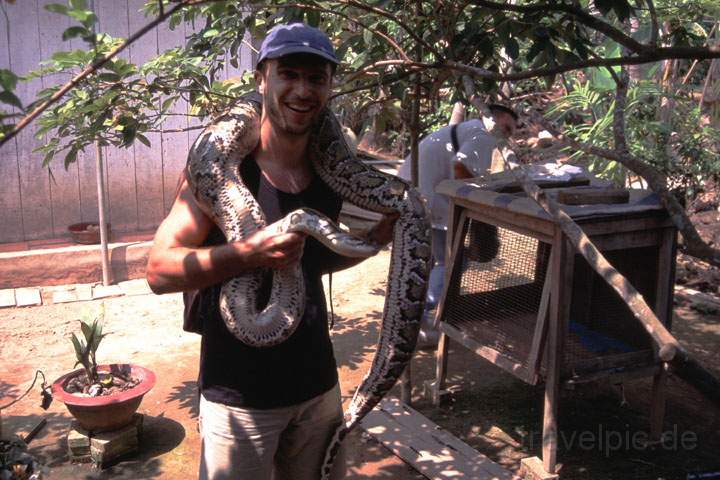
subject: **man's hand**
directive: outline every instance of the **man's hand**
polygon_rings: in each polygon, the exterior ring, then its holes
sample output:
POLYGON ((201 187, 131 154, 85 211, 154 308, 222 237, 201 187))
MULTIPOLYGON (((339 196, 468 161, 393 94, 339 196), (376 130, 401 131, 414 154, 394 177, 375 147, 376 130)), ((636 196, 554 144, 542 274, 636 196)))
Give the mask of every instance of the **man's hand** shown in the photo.
POLYGON ((392 239, 394 225, 399 217, 399 214, 396 213, 384 215, 378 223, 368 231, 367 236, 368 240, 376 244, 384 246, 389 243, 392 239))
POLYGON ((275 269, 281 269, 289 267, 300 260, 302 255, 305 241, 305 235, 300 233, 291 233, 279 234, 271 233, 264 229, 255 233, 246 239, 238 243, 239 248, 242 248, 244 255, 244 264, 249 268, 265 267, 275 269))

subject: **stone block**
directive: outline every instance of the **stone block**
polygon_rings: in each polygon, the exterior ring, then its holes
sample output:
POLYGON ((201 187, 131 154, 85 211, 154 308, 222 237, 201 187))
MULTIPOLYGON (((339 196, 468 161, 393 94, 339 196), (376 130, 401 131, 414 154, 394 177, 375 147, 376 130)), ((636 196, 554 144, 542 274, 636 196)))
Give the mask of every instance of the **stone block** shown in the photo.
POLYGON ((74 302, 78 300, 76 292, 74 288, 70 288, 66 289, 62 289, 52 292, 52 303, 63 303, 74 302))
POLYGON ((9 307, 15 307, 16 303, 15 294, 15 289, 2 289, 0 292, 0 308, 9 307))
POLYGON ((108 432, 104 432, 92 435, 90 442, 90 454, 94 463, 101 465, 116 459, 123 455, 137 451, 139 443, 138 430, 135 424, 131 424, 123 428, 108 432))
POLYGON ((146 279, 139 279, 124 281, 119 283, 119 285, 124 294, 129 296, 134 295, 143 295, 152 293, 146 279))
POLYGON ((17 288, 15 290, 16 306, 20 307, 23 306, 34 306, 42 304, 40 289, 36 288, 17 288))
POLYGON ((559 480, 559 475, 554 473, 549 473, 544 469, 542 460, 538 457, 528 457, 521 460, 520 477, 524 480, 559 480))
POLYGON ((92 284, 79 284, 75 286, 75 291, 77 296, 77 300, 82 301, 88 301, 92 300, 92 284))
POLYGON ((123 294, 121 288, 117 285, 111 285, 107 286, 101 285, 96 285, 92 290, 92 299, 98 299, 115 296, 119 296, 123 294))
POLYGON ((103 467, 122 456, 138 451, 140 435, 142 435, 143 415, 135 413, 132 424, 117 430, 97 433, 89 432, 73 422, 67 437, 68 452, 71 462, 91 462, 97 467, 103 467))
POLYGON ((73 421, 69 432, 67 438, 68 453, 71 461, 90 461, 90 434, 75 421, 73 421))

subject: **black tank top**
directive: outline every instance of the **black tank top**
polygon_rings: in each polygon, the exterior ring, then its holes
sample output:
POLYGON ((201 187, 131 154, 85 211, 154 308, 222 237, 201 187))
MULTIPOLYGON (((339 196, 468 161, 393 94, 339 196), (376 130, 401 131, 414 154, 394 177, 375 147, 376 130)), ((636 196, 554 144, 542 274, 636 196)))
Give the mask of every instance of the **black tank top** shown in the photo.
MULTIPOLYGON (((294 405, 326 392, 335 386, 338 380, 336 364, 329 335, 326 305, 321 276, 326 267, 323 262, 333 255, 315 239, 307 238, 301 263, 306 289, 306 304, 304 314, 297 329, 288 340, 276 346, 264 348, 250 347, 236 339, 227 329, 220 315, 218 307, 219 284, 201 291, 199 304, 208 311, 202 312, 203 319, 199 384, 200 390, 207 400, 232 406, 263 409, 294 405)), ((317 175, 305 190, 294 195, 275 189, 262 175, 253 158, 247 158, 241 165, 241 177, 261 206, 269 225, 294 209, 305 207, 316 209, 336 221, 341 207, 341 200, 317 175)), ((271 277, 269 272, 258 296, 261 302, 267 302, 271 277)))

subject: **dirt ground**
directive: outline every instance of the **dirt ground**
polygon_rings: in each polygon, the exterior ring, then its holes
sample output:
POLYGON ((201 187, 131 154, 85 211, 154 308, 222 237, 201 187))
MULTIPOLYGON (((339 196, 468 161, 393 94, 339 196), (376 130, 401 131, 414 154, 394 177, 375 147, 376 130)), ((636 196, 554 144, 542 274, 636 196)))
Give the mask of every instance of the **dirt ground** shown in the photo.
MULTIPOLYGON (((29 447, 48 468, 48 479, 107 478, 140 479, 150 478, 171 479, 196 478, 199 454, 196 380, 200 337, 181 331, 182 303, 179 294, 161 296, 147 295, 120 297, 95 301, 0 310, 0 406, 26 390, 36 370, 41 368, 49 382, 71 369, 75 362, 69 335, 78 329, 77 318, 105 304, 107 337, 99 349, 98 360, 103 363, 131 361, 154 370, 159 378, 155 387, 145 398, 139 410, 146 415, 142 452, 99 473, 86 465, 70 465, 63 440, 71 419, 64 406, 56 400, 47 412, 40 409, 37 387, 28 397, 2 412, 3 434, 27 432, 44 417, 49 422, 29 447)), ((720 472, 720 412, 678 379, 670 377, 665 426, 668 442, 650 447, 634 442, 634 434, 647 431, 650 382, 647 378, 617 385, 605 381, 563 393, 560 409, 560 458, 563 479, 687 479, 689 474, 720 472)), ((436 409, 423 394, 423 383, 434 378, 434 352, 420 350, 413 362, 413 407, 473 447, 511 470, 516 470, 522 457, 540 454, 543 388, 528 386, 454 343, 450 351, 449 384, 453 393, 449 403, 436 409)), ((389 254, 388 250, 354 268, 333 276, 333 297, 336 319, 333 335, 344 401, 348 401, 370 364, 382 313, 389 254)), ((720 377, 720 318, 700 313, 681 305, 677 307, 673 330, 680 340, 708 368, 720 377)), ((349 439, 348 479, 388 478, 407 479, 424 478, 371 439, 357 431, 349 439)))

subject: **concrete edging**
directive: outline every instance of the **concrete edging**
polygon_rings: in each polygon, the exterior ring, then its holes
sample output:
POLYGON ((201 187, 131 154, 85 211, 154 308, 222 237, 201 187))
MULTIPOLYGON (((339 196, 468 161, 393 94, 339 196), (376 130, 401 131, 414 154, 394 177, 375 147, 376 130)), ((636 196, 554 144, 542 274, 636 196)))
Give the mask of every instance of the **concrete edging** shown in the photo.
MULTIPOLYGON (((20 288, 25 287, 93 283, 102 281, 101 249, 99 245, 84 245, 59 248, 0 253, 0 289, 20 288)), ((109 248, 111 271, 111 282, 116 283, 131 279, 144 278, 148 254, 152 245, 151 241, 123 243, 110 243, 109 248)))

